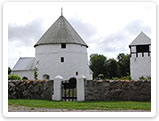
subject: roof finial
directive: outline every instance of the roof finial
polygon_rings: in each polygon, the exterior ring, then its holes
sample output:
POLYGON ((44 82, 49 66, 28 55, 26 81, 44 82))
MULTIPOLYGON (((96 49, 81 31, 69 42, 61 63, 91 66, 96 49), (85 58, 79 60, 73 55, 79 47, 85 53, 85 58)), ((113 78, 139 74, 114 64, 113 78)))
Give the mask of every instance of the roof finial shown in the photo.
POLYGON ((61 6, 61 16, 63 16, 63 8, 61 6))

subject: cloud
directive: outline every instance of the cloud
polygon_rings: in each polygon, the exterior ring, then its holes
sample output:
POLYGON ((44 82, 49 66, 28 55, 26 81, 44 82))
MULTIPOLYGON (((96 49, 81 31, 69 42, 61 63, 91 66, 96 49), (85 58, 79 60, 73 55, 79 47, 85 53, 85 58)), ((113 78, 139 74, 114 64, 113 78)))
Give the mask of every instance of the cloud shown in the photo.
MULTIPOLYGON (((150 34, 151 32, 151 28, 148 26, 143 25, 143 22, 139 20, 135 20, 129 23, 129 24, 122 28, 121 29, 120 31, 117 31, 109 35, 103 37, 100 41, 97 39, 94 41, 93 46, 96 48, 93 50, 91 47, 92 52, 94 52, 95 49, 98 53, 102 53, 106 56, 115 57, 116 54, 116 56, 120 53, 129 53, 129 49, 128 45, 133 41, 134 37, 135 37, 142 31, 146 33, 144 34, 150 34)), ((91 52, 90 50, 89 52, 91 52)))
POLYGON ((43 19, 36 19, 31 22, 24 25, 9 24, 8 27, 8 38, 9 42, 14 41, 18 42, 17 43, 17 45, 25 46, 29 46, 34 45, 37 40, 38 42, 38 40, 41 36, 44 31, 43 26, 42 28, 43 19))
POLYGON ((131 24, 126 25, 125 29, 124 27, 125 31, 127 31, 131 34, 135 35, 142 31, 143 31, 148 34, 151 34, 151 28, 149 26, 145 26, 143 23, 143 21, 139 20, 135 20, 130 23, 131 24))
POLYGON ((122 30, 117 31, 106 36, 101 37, 99 32, 98 34, 98 32, 97 28, 92 25, 88 23, 82 22, 81 20, 73 18, 72 17, 69 21, 75 29, 86 42, 87 43, 88 43, 89 48, 88 48, 89 55, 93 53, 98 53, 103 54, 106 56, 117 58, 115 57, 120 53, 129 53, 129 49, 128 45, 133 41, 134 37, 135 37, 142 31, 146 33, 146 34, 150 34, 151 33, 151 29, 149 26, 145 26, 142 21, 137 19, 132 21, 121 29, 122 30))
POLYGON ((69 19, 69 21, 73 27, 84 40, 85 42, 85 39, 88 43, 92 37, 97 33, 97 28, 91 24, 84 22, 81 20, 73 18, 69 19))

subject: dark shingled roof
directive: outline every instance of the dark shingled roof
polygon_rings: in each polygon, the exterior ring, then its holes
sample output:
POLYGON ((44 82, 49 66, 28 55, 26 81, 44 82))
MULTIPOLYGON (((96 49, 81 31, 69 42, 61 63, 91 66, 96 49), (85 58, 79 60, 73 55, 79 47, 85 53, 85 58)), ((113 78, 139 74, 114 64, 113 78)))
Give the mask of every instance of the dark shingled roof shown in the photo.
POLYGON ((70 44, 77 44, 82 45, 88 47, 87 45, 78 34, 71 25, 65 18, 65 17, 61 15, 56 21, 44 34, 40 39, 34 46, 35 47, 39 45, 54 44, 59 44, 63 43, 70 44))

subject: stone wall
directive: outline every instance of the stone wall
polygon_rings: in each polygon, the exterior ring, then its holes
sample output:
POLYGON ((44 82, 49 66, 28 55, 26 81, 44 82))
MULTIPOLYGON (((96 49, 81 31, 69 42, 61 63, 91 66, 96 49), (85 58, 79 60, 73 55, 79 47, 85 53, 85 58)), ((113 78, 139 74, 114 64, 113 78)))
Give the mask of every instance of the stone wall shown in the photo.
MULTIPOLYGON (((97 80, 99 81, 91 80, 84 80, 84 92, 85 96, 84 97, 85 101, 110 101, 114 100, 119 101, 151 101, 151 81, 111 81, 97 80)), ((54 92, 54 81, 52 80, 48 81, 44 80, 37 80, 39 81, 31 80, 32 81, 26 80, 23 81, 8 81, 8 98, 11 99, 46 99, 51 100, 54 92)))
POLYGON ((27 80, 21 81, 13 80, 15 81, 8 81, 8 98, 11 99, 47 99, 51 100, 53 93, 53 82, 52 80, 46 81, 48 80, 37 80, 39 81, 31 80, 32 81, 27 80))
POLYGON ((85 80, 85 101, 110 101, 114 100, 129 101, 151 101, 151 81, 104 81, 100 80, 96 81, 89 80, 85 80))

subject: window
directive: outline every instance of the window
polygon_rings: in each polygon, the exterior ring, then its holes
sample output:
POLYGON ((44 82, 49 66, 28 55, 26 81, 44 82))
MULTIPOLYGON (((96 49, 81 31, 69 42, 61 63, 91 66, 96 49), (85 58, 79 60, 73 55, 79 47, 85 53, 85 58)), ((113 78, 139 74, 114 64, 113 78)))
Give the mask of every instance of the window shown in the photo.
POLYGON ((76 72, 76 75, 78 75, 78 72, 76 72))
POLYGON ((140 45, 136 46, 136 48, 137 52, 149 52, 149 45, 140 45))
POLYGON ((66 44, 64 43, 62 43, 61 46, 61 48, 66 48, 66 44))
POLYGON ((64 62, 64 57, 61 57, 61 62, 64 62))

